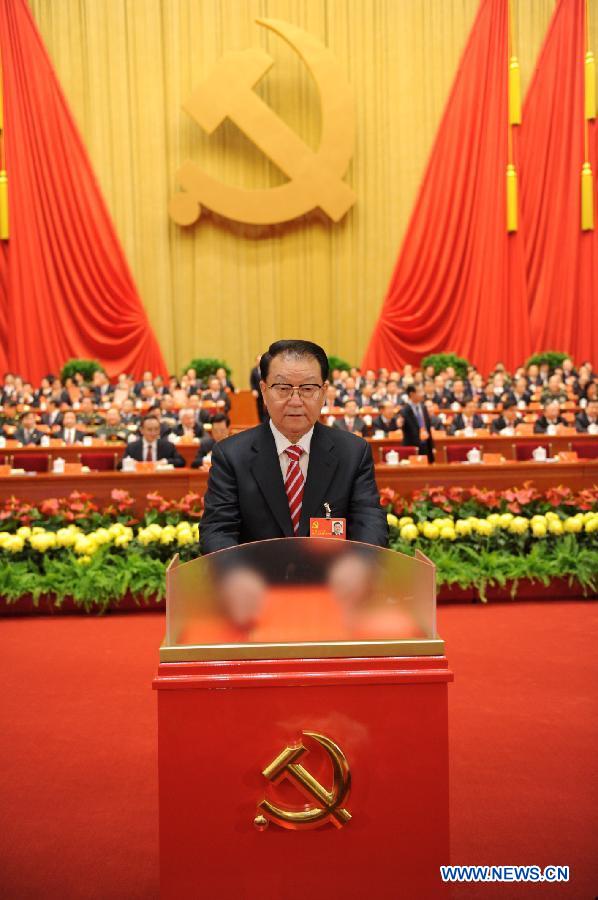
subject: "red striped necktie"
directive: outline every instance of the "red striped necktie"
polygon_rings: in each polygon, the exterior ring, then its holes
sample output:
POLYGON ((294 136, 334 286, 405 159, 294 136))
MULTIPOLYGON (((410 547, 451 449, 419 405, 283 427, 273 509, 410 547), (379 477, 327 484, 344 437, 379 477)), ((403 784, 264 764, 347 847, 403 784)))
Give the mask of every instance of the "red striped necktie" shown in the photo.
POLYGON ((286 448, 285 452, 289 458, 289 463, 286 475, 285 486, 294 533, 296 534, 298 529, 300 520, 305 480, 299 464, 299 460, 304 451, 300 446, 293 445, 286 448))

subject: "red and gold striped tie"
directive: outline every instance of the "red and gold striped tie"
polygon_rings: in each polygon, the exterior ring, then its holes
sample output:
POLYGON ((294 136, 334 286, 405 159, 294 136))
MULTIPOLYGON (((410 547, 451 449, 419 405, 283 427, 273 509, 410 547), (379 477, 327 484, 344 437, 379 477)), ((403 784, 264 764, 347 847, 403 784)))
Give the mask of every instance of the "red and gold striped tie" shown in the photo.
POLYGON ((289 458, 289 463, 286 475, 285 486, 294 533, 296 534, 298 529, 300 520, 305 480, 299 464, 299 460, 304 450, 299 446, 291 445, 284 451, 289 458))

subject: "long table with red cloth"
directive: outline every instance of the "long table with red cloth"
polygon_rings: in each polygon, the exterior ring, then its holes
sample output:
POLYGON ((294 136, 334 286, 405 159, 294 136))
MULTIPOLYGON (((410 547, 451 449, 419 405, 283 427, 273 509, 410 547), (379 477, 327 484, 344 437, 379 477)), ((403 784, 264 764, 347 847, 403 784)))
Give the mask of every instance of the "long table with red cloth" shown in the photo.
MULTIPOLYGON (((456 485, 481 487, 500 490, 510 488, 528 481, 541 491, 560 484, 577 491, 598 485, 598 460, 570 462, 507 462, 495 465, 459 463, 421 466, 376 464, 375 470, 378 489, 391 488, 403 496, 424 487, 456 485)), ((47 473, 0 477, 0 503, 14 496, 27 503, 37 504, 45 499, 67 497, 75 490, 91 494, 101 506, 110 503, 113 489, 127 490, 134 499, 136 511, 140 513, 145 509, 147 493, 157 492, 166 499, 178 499, 191 491, 203 495, 206 491, 208 472, 185 468, 154 472, 125 473, 121 472, 95 472, 58 475, 47 473)))
MULTIPOLYGON (((585 434, 566 433, 553 436, 537 435, 519 435, 512 437, 478 434, 473 437, 438 435, 435 440, 436 459, 438 464, 446 462, 446 451, 448 447, 456 445, 474 445, 486 453, 500 454, 507 460, 516 460, 515 447, 523 445, 532 448, 549 445, 550 457, 565 451, 571 451, 573 445, 588 449, 588 457, 598 446, 598 436, 585 434)), ((49 458, 50 464, 54 458, 61 457, 68 463, 79 462, 81 454, 88 456, 96 453, 107 454, 114 454, 120 459, 124 452, 125 444, 121 442, 102 442, 94 439, 90 447, 82 444, 65 445, 59 441, 53 441, 51 446, 19 446, 13 441, 7 441, 5 447, 0 448, 0 456, 11 457, 15 454, 23 455, 38 454, 49 458)), ((390 449, 401 445, 401 440, 397 438, 387 438, 381 439, 369 438, 375 463, 383 462, 385 453, 390 449)), ((189 467, 197 453, 197 443, 179 443, 176 448, 189 467)), ((583 453, 577 453, 581 460, 586 458, 583 453)))

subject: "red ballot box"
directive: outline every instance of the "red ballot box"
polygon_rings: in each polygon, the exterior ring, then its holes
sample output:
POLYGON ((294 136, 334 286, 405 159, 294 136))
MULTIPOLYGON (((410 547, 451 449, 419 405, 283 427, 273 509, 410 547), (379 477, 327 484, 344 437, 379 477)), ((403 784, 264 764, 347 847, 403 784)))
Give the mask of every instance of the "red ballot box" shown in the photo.
POLYGON ((416 559, 354 542, 297 538, 247 545, 168 569, 167 633, 154 686, 158 691, 161 897, 277 898, 429 898, 447 896, 438 867, 449 862, 447 691, 451 676, 435 627, 434 568, 424 557, 416 559))

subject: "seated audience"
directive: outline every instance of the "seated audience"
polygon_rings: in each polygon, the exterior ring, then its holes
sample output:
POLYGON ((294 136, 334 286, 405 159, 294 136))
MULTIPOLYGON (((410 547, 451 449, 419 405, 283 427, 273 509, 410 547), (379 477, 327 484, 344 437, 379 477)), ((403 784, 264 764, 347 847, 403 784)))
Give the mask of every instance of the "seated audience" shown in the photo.
POLYGON ((526 406, 531 400, 532 393, 527 386, 527 380, 523 377, 519 377, 514 382, 512 387, 502 395, 505 401, 518 405, 526 406))
POLYGON ((373 419, 372 424, 374 432, 382 431, 387 435, 391 432, 398 430, 399 426, 397 422, 394 405, 388 401, 384 401, 379 406, 379 415, 373 419))
POLYGON ((196 455, 191 464, 191 468, 198 468, 211 461, 211 453, 215 444, 229 436, 230 432, 230 419, 223 413, 216 413, 211 422, 211 429, 209 433, 206 432, 200 439, 200 443, 196 455))
POLYGON ((55 434, 61 430, 63 416, 58 403, 54 399, 50 398, 46 400, 46 410, 41 416, 41 424, 46 425, 49 429, 51 436, 55 436, 55 434))
POLYGON ((37 429, 36 424, 36 417, 35 413, 31 411, 27 411, 22 414, 20 418, 20 424, 13 436, 14 440, 23 445, 39 445, 42 437, 42 432, 37 429))
POLYGON ((476 412, 476 402, 472 399, 462 405, 461 410, 454 417, 448 429, 448 435, 454 435, 459 434, 468 429, 473 429, 484 428, 485 424, 481 415, 476 412))
POLYGON ((204 428, 202 424, 196 422, 195 417, 194 409, 184 409, 180 411, 179 422, 170 432, 171 436, 188 441, 201 438, 204 433, 204 428))
POLYGON ((223 411, 227 413, 230 409, 231 402, 229 396, 223 388, 219 378, 212 376, 208 382, 208 390, 202 393, 202 400, 215 404, 219 411, 223 411))
POLYGON ((355 399, 347 399, 344 403, 344 415, 334 421, 333 427, 341 430, 345 430, 363 436, 367 427, 366 423, 358 414, 358 406, 355 399))
POLYGON ((57 438, 62 440, 67 444, 81 443, 85 436, 86 432, 77 428, 77 421, 75 412, 71 410, 65 410, 63 417, 62 429, 54 435, 57 438))
POLYGON ((534 433, 539 434, 546 434, 555 433, 558 428, 563 426, 567 426, 567 422, 560 414, 560 407, 558 401, 550 400, 544 404, 544 412, 542 416, 538 417, 534 425, 534 433))
POLYGON ((568 398, 567 392, 563 386, 560 376, 557 374, 553 374, 548 379, 547 384, 541 395, 541 401, 543 405, 550 401, 556 401, 560 404, 565 403, 568 398))
MULTIPOLYGON (((141 439, 129 442, 123 453, 123 458, 129 457, 140 462, 156 462, 163 460, 177 468, 185 466, 185 461, 179 454, 175 446, 167 439, 160 437, 160 421, 154 414, 147 414, 141 426, 141 439)), ((122 459, 117 466, 122 469, 122 459)))
POLYGON ((489 429, 491 434, 512 434, 518 425, 523 424, 523 418, 518 414, 517 407, 517 402, 514 400, 508 400, 504 403, 502 413, 494 418, 489 429))
POLYGON ((130 433, 122 419, 118 409, 111 407, 106 412, 104 424, 99 427, 96 433, 96 437, 101 440, 108 442, 119 441, 126 442, 130 433))
POLYGON ((598 434, 598 400, 591 400, 587 405, 585 409, 580 412, 576 417, 575 422, 575 428, 578 433, 583 433, 598 434))

